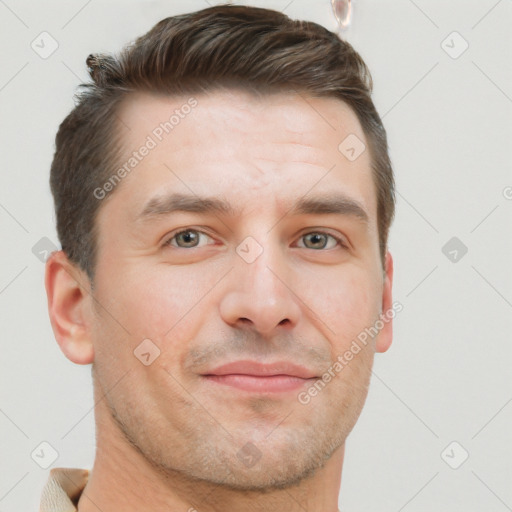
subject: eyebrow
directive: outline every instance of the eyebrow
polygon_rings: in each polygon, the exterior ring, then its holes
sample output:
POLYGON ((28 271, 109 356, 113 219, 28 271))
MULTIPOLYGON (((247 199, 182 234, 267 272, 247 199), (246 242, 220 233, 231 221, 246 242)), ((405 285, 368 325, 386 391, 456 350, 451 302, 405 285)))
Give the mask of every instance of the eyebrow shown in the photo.
MULTIPOLYGON (((235 217, 240 216, 240 212, 225 200, 214 197, 203 197, 178 193, 174 193, 166 196, 157 196, 148 201, 141 212, 137 217, 137 221, 147 221, 177 212, 186 212, 206 214, 216 214, 235 217)), ((332 214, 343 215, 356 218, 365 223, 369 223, 369 216, 365 209, 359 202, 344 195, 336 194, 332 194, 324 196, 299 199, 285 215, 300 215, 308 214, 313 215, 332 214)))

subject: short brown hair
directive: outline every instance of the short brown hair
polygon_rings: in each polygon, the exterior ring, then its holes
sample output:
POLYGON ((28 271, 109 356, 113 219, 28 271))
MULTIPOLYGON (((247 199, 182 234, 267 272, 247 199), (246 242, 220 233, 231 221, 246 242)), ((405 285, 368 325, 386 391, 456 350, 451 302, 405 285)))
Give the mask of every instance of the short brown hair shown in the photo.
POLYGON ((376 190, 380 252, 383 263, 387 245, 388 231, 394 215, 395 197, 393 172, 388 153, 386 131, 371 99, 372 79, 366 64, 350 44, 317 23, 291 19, 279 11, 254 7, 223 5, 164 19, 116 56, 108 55, 90 55, 86 60, 93 83, 81 84, 76 106, 60 125, 56 138, 56 148, 50 174, 50 184, 55 203, 58 237, 68 258, 86 272, 93 282, 97 250, 97 226, 95 220, 101 204, 92 192, 105 182, 119 163, 121 140, 117 114, 121 101, 135 91, 170 95, 195 93, 230 87, 266 94, 287 91, 296 91, 318 97, 337 98, 349 105, 357 115, 368 141, 376 190))

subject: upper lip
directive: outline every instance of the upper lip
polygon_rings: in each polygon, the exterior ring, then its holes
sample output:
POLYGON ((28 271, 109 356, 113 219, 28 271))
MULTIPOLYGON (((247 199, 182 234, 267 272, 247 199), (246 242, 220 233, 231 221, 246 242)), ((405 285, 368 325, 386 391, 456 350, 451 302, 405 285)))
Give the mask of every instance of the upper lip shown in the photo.
POLYGON ((307 379, 317 377, 316 373, 303 366, 294 364, 287 361, 279 361, 272 363, 264 364, 256 361, 244 360, 227 363, 217 367, 203 374, 204 375, 222 375, 237 374, 257 376, 264 376, 287 375, 307 379))

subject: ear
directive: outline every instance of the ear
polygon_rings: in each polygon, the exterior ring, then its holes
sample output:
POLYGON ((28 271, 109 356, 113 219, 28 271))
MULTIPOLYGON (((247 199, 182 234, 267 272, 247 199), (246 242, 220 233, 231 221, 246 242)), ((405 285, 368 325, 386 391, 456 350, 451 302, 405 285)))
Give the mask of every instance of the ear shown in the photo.
POLYGON ((65 356, 74 363, 81 364, 91 364, 94 359, 93 345, 90 336, 88 311, 90 291, 90 282, 87 275, 70 262, 63 250, 52 253, 46 262, 45 285, 48 302, 48 308, 50 320, 56 340, 65 356))
POLYGON ((393 311, 392 304, 392 291, 393 269, 393 260, 391 254, 387 250, 385 261, 385 268, 384 283, 382 299, 382 313, 385 317, 384 327, 380 331, 376 341, 376 352, 386 352, 391 347, 393 331, 392 325, 393 317, 389 313, 393 311))

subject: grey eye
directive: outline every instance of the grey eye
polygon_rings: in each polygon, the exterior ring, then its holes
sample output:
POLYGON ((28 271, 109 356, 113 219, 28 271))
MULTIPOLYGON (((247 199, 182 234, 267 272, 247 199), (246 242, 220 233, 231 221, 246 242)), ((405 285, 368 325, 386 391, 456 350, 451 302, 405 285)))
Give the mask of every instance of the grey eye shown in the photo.
POLYGON ((334 241, 334 245, 331 244, 331 248, 335 246, 337 242, 338 242, 336 238, 331 235, 325 233, 319 232, 314 232, 301 236, 304 241, 304 247, 311 249, 326 249, 330 238, 334 241))
POLYGON ((197 247, 199 243, 201 232, 194 230, 185 230, 175 234, 168 242, 170 246, 172 241, 176 241, 172 245, 180 247, 185 248, 197 247))

